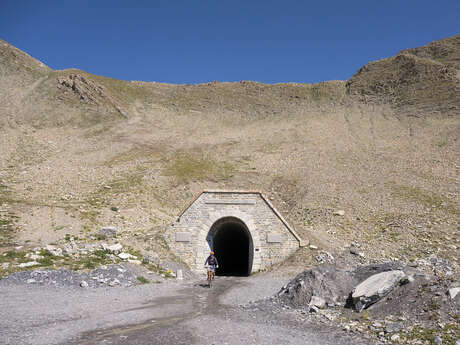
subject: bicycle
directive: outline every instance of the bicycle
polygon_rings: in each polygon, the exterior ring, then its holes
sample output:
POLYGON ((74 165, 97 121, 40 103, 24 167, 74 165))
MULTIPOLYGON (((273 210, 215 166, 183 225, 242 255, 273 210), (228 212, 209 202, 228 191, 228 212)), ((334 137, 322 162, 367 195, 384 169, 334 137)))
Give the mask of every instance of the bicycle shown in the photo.
POLYGON ((205 268, 207 268, 207 275, 208 287, 211 288, 212 286, 212 282, 214 279, 215 275, 215 271, 217 267, 215 266, 206 265, 205 268))

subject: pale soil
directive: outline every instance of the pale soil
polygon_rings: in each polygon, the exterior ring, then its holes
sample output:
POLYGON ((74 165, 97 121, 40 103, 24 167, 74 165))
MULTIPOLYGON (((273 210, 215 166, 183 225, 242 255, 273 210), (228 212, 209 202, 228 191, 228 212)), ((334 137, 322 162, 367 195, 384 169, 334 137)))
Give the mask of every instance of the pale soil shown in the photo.
POLYGON ((0 191, 5 194, 0 207, 0 216, 8 218, 7 211, 17 216, 15 243, 33 246, 62 241, 66 234, 90 239, 102 225, 113 225, 120 229, 122 242, 146 252, 155 251, 166 258, 167 254, 156 238, 191 199, 203 189, 253 189, 265 192, 302 237, 327 250, 342 250, 353 241, 358 241, 367 257, 381 259, 397 257, 407 260, 432 254, 455 258, 459 244, 457 215, 459 192, 458 167, 455 159, 458 148, 456 119, 400 121, 393 117, 385 118, 383 110, 374 114, 359 108, 355 110, 305 115, 304 119, 297 115, 288 121, 269 120, 234 127, 222 126, 210 128, 212 122, 204 116, 184 121, 180 127, 166 119, 165 129, 157 129, 147 117, 137 116, 139 123, 115 125, 109 132, 87 137, 88 131, 69 129, 44 130, 27 128, 5 131, 0 135, 2 156, 0 179, 9 186, 0 191), (232 168, 230 175, 197 177, 185 182, 170 171, 172 165, 183 162, 181 151, 193 159, 208 159, 215 164, 229 164, 232 168), (343 217, 332 215, 336 209, 346 210, 343 217), (119 207, 119 212, 110 211, 111 206, 119 207))

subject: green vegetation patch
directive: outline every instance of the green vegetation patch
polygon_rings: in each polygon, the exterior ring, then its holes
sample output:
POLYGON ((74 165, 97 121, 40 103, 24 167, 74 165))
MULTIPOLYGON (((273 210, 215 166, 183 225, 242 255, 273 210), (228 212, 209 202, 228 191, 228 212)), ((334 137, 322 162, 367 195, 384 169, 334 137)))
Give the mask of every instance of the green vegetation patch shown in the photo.
POLYGON ((19 263, 28 261, 26 257, 25 256, 27 253, 24 251, 19 251, 11 250, 4 253, 4 254, 0 256, 0 263, 16 261, 19 262, 19 263))
POLYGON ((108 257, 107 254, 100 253, 100 251, 97 251, 92 254, 89 254, 83 257, 77 259, 73 259, 69 258, 63 264, 70 269, 76 271, 84 269, 94 269, 99 266, 114 263, 119 261, 119 260, 108 257))
POLYGON ((105 166, 111 167, 128 163, 136 161, 147 162, 151 163, 156 160, 160 158, 161 151, 159 148, 147 146, 137 146, 139 147, 134 147, 126 151, 120 153, 112 157, 104 162, 105 166))
POLYGON ((146 284, 151 283, 149 282, 151 281, 146 278, 142 276, 138 276, 137 279, 141 284, 146 284))
POLYGON ((427 191, 419 187, 406 186, 398 185, 392 185, 392 196, 395 197, 404 199, 415 202, 428 208, 437 209, 441 210, 456 216, 460 216, 460 210, 454 206, 455 204, 448 198, 444 196, 437 194, 433 192, 427 191))
POLYGON ((182 153, 178 153, 169 163, 165 170, 165 175, 173 177, 180 182, 198 181, 207 180, 224 180, 232 177, 236 170, 230 163, 217 161, 204 155, 193 155, 182 153))
POLYGON ((112 209, 112 211, 118 211, 118 207, 112 206, 113 202, 113 195, 117 196, 121 194, 136 192, 142 192, 143 178, 145 174, 145 170, 143 168, 139 168, 134 171, 112 180, 102 186, 91 193, 86 200, 86 204, 88 207, 84 209, 79 209, 80 217, 91 222, 91 223, 96 224, 102 208, 106 207, 112 209))
POLYGON ((174 273, 170 270, 167 270, 157 265, 153 264, 147 265, 149 264, 145 265, 147 269, 156 273, 157 274, 166 278, 171 278, 176 277, 172 274, 174 273))
MULTIPOLYGON (((17 230, 16 222, 18 221, 19 217, 14 213, 10 211, 2 210, 0 206, 0 247, 11 246, 13 243, 14 236, 17 230)), ((13 201, 14 203, 11 192, 4 187, 0 187, 0 205, 5 204, 11 204, 13 201)))
POLYGON ((415 327, 407 332, 403 333, 401 338, 404 340, 404 343, 408 342, 413 343, 415 341, 421 341, 425 344, 433 345, 438 344, 435 340, 436 335, 442 339, 442 344, 449 345, 455 345, 457 340, 460 335, 458 324, 451 323, 441 328, 423 328, 419 326, 415 327))
POLYGON ((10 217, 6 218, 0 218, 0 247, 4 246, 8 246, 12 242, 14 235, 15 231, 15 227, 13 221, 10 217))

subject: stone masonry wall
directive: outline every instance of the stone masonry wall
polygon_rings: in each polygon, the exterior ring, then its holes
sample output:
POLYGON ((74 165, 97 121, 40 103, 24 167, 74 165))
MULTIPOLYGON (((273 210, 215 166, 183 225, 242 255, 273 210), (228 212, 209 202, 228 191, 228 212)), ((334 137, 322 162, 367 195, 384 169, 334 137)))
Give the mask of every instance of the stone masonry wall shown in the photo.
POLYGON ((264 269, 282 260, 297 250, 299 246, 299 241, 265 201, 259 193, 217 192, 203 192, 180 217, 177 222, 173 223, 167 230, 166 239, 172 250, 194 271, 202 271, 204 263, 210 249, 206 238, 213 224, 218 220, 225 217, 235 217, 245 223, 251 235, 253 243, 253 260, 252 273, 264 269))

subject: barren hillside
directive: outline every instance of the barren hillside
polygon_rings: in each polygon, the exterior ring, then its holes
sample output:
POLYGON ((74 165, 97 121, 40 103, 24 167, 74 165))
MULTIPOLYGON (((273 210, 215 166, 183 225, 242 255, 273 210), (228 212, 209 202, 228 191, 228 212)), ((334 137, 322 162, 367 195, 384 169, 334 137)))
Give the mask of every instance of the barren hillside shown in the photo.
MULTIPOLYGON (((333 81, 310 85, 293 83, 268 85, 249 81, 184 85, 119 81, 73 69, 54 71, 0 39, 0 252, 20 245, 30 248, 51 243, 63 244, 72 236, 82 243, 96 241, 99 227, 109 225, 118 227, 122 242, 143 253, 157 253, 161 260, 174 258, 162 240, 162 231, 201 189, 247 189, 264 191, 302 237, 328 251, 341 252, 353 241, 360 243, 366 261, 394 258, 407 261, 433 254, 456 261, 460 241, 459 171, 460 135, 460 34, 422 47, 403 51, 395 56, 367 64, 347 81, 333 81), (346 212, 342 216, 333 214, 340 209, 346 212)), ((299 266, 308 265, 314 253, 305 247, 299 250, 295 259, 299 266)), ((11 266, 0 270, 0 275, 15 269, 11 266)))

